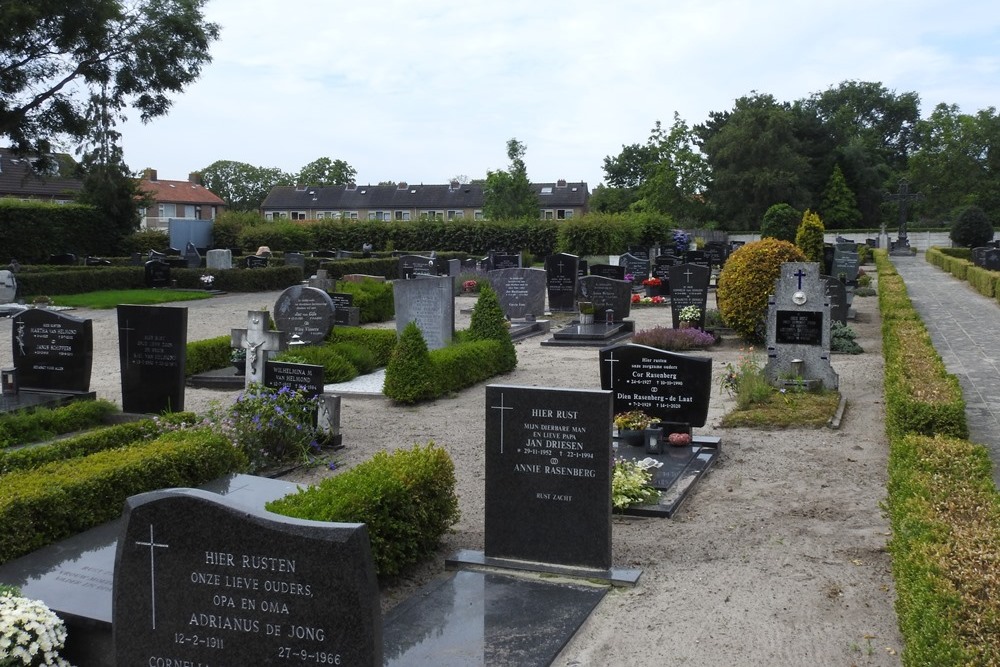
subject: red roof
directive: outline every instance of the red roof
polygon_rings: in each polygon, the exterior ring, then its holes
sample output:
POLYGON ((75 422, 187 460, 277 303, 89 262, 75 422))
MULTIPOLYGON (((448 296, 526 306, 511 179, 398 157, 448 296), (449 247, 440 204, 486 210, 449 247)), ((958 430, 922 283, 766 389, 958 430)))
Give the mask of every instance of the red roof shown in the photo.
POLYGON ((151 180, 143 178, 140 182, 140 187, 143 191, 148 192, 156 202, 161 202, 191 204, 207 204, 225 206, 225 202, 219 197, 201 185, 186 181, 164 180, 151 180))

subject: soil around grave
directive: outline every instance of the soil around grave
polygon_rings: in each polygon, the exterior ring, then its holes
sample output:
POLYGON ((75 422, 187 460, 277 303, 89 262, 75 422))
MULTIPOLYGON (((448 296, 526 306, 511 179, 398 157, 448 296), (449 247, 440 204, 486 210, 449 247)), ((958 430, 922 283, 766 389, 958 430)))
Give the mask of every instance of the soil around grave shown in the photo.
MULTIPOLYGON (((601 665, 900 665, 901 640, 893 607, 895 595, 886 546, 889 536, 888 520, 878 505, 885 498, 887 445, 884 429, 880 324, 875 298, 855 298, 859 320, 851 323, 866 354, 831 357, 847 406, 840 429, 788 429, 773 431, 720 427, 720 418, 735 404, 717 385, 725 363, 738 361, 742 345, 730 337, 702 354, 713 359, 713 388, 708 422, 695 433, 722 437, 722 454, 713 469, 702 479, 673 519, 616 517, 613 526, 613 564, 644 570, 636 587, 611 590, 553 664, 564 666, 601 665)), ((387 611, 444 572, 443 559, 460 549, 483 550, 484 481, 484 384, 419 406, 396 406, 383 397, 342 397, 341 418, 344 448, 335 455, 342 469, 360 463, 381 450, 434 442, 448 451, 454 462, 462 516, 434 558, 382 586, 382 611, 387 611)), ((518 368, 493 382, 531 386, 598 388, 600 383, 596 348, 543 347, 537 336, 517 343, 518 368)), ((246 324, 246 311, 272 307, 279 292, 226 295, 189 303, 189 341, 214 337, 246 324)), ((91 386, 98 396, 121 404, 115 311, 76 311, 69 314, 94 319, 95 354, 91 386)), ((185 408, 199 412, 232 402, 239 393, 187 387, 185 408)), ((670 323, 669 308, 644 308, 631 311, 637 330, 670 323)), ((296 470, 284 478, 309 484, 335 472, 317 468, 296 470)), ((11 360, 10 318, 0 320, 0 358, 11 360)), ((473 297, 457 297, 457 327, 466 327, 473 297)), ((553 316, 553 328, 565 325, 567 316, 553 316)))

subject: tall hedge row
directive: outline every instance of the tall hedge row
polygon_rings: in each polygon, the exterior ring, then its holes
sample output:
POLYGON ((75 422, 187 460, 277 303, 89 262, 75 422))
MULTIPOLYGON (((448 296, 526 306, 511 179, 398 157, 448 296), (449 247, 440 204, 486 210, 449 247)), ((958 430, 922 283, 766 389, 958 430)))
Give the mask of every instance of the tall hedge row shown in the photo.
POLYGON ((97 209, 91 206, 72 204, 62 205, 43 202, 24 202, 7 198, 0 198, 0 247, 8 256, 0 257, 4 264, 14 257, 23 264, 44 262, 51 254, 73 253, 79 256, 106 254, 109 250, 106 222, 97 209))

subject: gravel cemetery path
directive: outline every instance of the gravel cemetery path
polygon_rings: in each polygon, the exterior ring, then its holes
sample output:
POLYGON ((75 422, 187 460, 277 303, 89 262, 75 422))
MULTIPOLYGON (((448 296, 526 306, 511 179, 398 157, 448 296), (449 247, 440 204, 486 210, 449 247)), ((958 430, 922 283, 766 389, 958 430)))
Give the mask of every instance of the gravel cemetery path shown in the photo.
MULTIPOLYGON (((554 665, 745 665, 899 665, 901 645, 893 604, 895 595, 886 545, 889 538, 888 520, 878 505, 885 497, 887 445, 884 429, 880 322, 875 298, 856 298, 859 321, 851 323, 866 354, 832 357, 848 405, 840 429, 798 429, 771 431, 719 428, 718 423, 734 402, 719 390, 718 379, 726 362, 735 362, 742 350, 732 339, 711 350, 714 378, 708 423, 697 433, 722 437, 722 454, 673 519, 616 517, 613 526, 614 566, 643 569, 637 587, 611 590, 556 660, 554 665)), ((362 462, 380 450, 433 442, 449 451, 455 465, 462 517, 433 559, 383 588, 383 611, 391 608, 444 571, 443 558, 460 549, 483 550, 485 385, 413 407, 395 406, 383 397, 343 396, 340 412, 345 448, 335 455, 341 468, 362 462)), ((493 382, 538 387, 600 388, 597 348, 545 347, 537 336, 518 343, 518 368, 493 382)), ((189 308, 189 342, 230 333, 230 328, 246 326, 246 310, 272 308, 279 292, 228 295, 180 304, 189 308)), ((121 404, 115 312, 79 310, 68 313, 94 320, 95 353, 92 387, 101 397, 121 404)), ((200 412, 231 402, 238 393, 186 388, 186 409, 200 412)), ((632 311, 637 330, 669 322, 669 308, 645 308, 632 311)), ((11 360, 10 318, 0 319, 0 359, 11 360)), ((333 473, 322 467, 292 472, 290 480, 309 483, 333 473)), ((473 305, 472 298, 458 297, 456 313, 473 305)), ((457 327, 468 326, 468 314, 457 314, 457 327)), ((566 322, 565 316, 552 319, 554 328, 566 322)))

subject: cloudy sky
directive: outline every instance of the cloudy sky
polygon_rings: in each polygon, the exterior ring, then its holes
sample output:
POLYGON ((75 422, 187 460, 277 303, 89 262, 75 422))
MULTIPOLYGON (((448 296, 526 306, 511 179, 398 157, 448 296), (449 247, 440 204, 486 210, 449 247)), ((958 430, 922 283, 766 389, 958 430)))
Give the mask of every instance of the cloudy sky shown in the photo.
POLYGON ((706 121, 709 112, 730 110, 735 100, 756 90, 790 103, 849 80, 879 82, 894 93, 917 92, 924 117, 939 103, 957 104, 967 114, 1000 104, 1000 14, 992 1, 854 0, 767 1, 731 0, 574 0, 480 2, 372 0, 363 3, 322 0, 207 0, 205 14, 222 29, 201 79, 176 98, 170 113, 146 125, 131 121, 121 127, 126 161, 133 170, 155 167, 161 179, 185 179, 189 173, 223 158, 293 172, 320 156, 345 160, 357 170, 358 182, 443 183, 457 175, 482 179, 488 170, 507 169, 506 141, 514 137, 526 144, 525 162, 532 181, 583 180, 592 188, 604 180, 603 159, 628 144, 645 142, 656 119, 670 126, 675 110, 690 126, 706 121))

